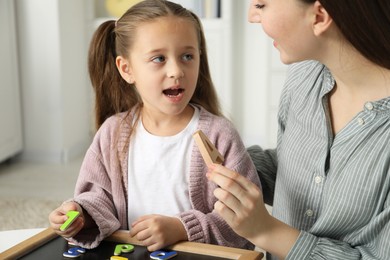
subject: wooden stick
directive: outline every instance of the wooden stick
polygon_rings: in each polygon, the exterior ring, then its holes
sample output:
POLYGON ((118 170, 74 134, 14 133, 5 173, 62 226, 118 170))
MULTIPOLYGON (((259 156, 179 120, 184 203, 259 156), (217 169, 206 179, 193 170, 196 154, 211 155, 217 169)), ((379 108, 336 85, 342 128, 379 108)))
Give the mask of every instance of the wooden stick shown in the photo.
MULTIPOLYGON (((193 253, 203 255, 218 257, 226 259, 251 260, 261 260, 265 255, 261 252, 223 246, 208 244, 191 242, 183 241, 184 242, 179 242, 167 248, 175 251, 193 253)), ((142 246, 142 242, 131 236, 130 238, 129 231, 122 230, 118 230, 105 240, 110 241, 128 243, 136 245, 142 246)))
POLYGON ((203 132, 200 129, 193 134, 193 137, 207 166, 214 163, 221 164, 224 162, 224 158, 219 152, 216 148, 203 132))

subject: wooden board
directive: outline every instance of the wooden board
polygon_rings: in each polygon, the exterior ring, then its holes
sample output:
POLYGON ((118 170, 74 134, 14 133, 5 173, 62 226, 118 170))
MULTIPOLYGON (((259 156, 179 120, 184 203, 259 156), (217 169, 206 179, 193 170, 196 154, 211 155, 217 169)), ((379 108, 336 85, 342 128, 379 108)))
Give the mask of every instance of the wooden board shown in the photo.
MULTIPOLYGON (((68 245, 65 239, 58 236, 50 227, 34 236, 7 250, 0 254, 0 259, 49 259, 54 260, 59 259, 64 260, 62 253, 68 249, 68 245)), ((195 260, 215 260, 228 259, 251 260, 258 260, 263 258, 263 254, 260 252, 207 244, 191 242, 180 242, 168 248, 177 251, 178 255, 172 259, 179 260, 184 260, 188 259, 195 260)), ((113 249, 117 243, 128 243, 136 246, 134 252, 123 255, 129 259, 149 259, 149 252, 142 246, 141 242, 129 236, 129 231, 119 230, 105 240, 101 244, 98 248, 87 251, 80 259, 109 259, 113 254, 113 249)))

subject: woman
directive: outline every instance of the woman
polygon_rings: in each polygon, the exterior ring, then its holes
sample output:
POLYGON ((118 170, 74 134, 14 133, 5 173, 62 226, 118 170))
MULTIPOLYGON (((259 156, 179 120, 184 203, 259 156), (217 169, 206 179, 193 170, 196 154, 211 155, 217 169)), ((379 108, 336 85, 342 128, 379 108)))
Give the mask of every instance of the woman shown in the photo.
POLYGON ((220 186, 214 193, 218 200, 215 205, 215 209, 237 233, 268 252, 271 259, 387 259, 390 255, 390 70, 390 2, 386 0, 318 0, 252 0, 248 17, 250 22, 261 24, 266 34, 272 38, 283 62, 291 65, 281 98, 278 117, 279 127, 277 148, 273 150, 262 150, 258 145, 249 149, 262 182, 262 191, 237 173, 219 165, 214 165, 209 169, 208 178, 220 186), (268 214, 263 202, 273 205, 272 216, 268 214))

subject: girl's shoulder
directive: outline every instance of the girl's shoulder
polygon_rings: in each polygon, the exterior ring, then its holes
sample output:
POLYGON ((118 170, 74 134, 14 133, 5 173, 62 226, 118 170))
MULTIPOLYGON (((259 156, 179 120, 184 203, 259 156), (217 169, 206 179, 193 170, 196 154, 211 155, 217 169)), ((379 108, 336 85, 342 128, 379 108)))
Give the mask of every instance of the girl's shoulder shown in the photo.
POLYGON ((238 131, 232 121, 227 118, 223 116, 218 116, 211 113, 199 105, 195 105, 200 109, 199 122, 198 129, 202 130, 210 139, 219 138, 231 138, 235 139, 239 137, 238 131))
POLYGON ((211 127, 223 127, 234 128, 233 124, 229 119, 224 116, 220 116, 213 114, 201 106, 200 105, 196 105, 200 110, 199 118, 199 122, 201 125, 205 124, 210 126, 211 127))
POLYGON ((118 126, 118 125, 130 122, 131 118, 133 117, 132 112, 128 111, 119 113, 116 114, 111 116, 105 120, 99 130, 102 129, 108 129, 117 128, 118 126))
POLYGON ((114 115, 113 115, 106 119, 98 130, 96 134, 96 136, 104 137, 108 138, 112 137, 121 133, 125 133, 130 131, 132 119, 134 115, 132 111, 127 111, 125 112, 118 113, 114 115))

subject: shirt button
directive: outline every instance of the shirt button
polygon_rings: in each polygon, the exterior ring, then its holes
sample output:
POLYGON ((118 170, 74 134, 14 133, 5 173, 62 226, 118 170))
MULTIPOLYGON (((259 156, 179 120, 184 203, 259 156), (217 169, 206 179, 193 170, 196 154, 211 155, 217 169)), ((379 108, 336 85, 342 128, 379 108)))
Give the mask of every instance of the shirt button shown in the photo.
POLYGON ((363 118, 358 118, 357 120, 359 125, 362 125, 360 126, 364 125, 365 122, 363 118))
POLYGON ((305 213, 306 216, 311 217, 313 216, 314 212, 310 209, 308 209, 305 213))
POLYGON ((373 104, 371 102, 367 102, 365 105, 366 109, 371 110, 374 108, 373 104))
POLYGON ((322 181, 322 177, 320 176, 316 176, 314 179, 314 180, 316 184, 320 184, 322 181))

